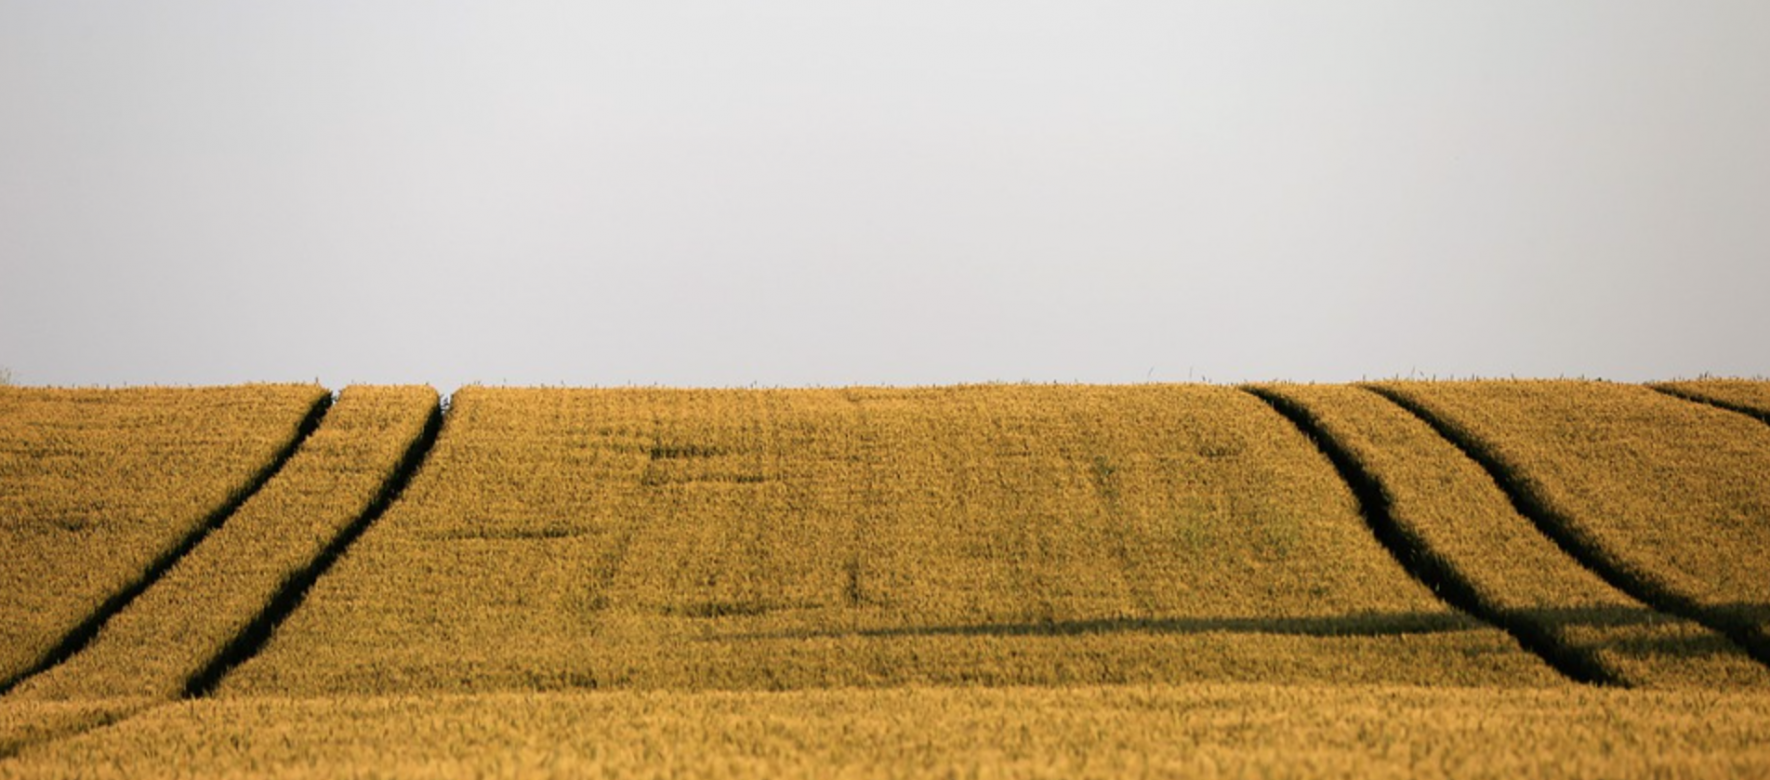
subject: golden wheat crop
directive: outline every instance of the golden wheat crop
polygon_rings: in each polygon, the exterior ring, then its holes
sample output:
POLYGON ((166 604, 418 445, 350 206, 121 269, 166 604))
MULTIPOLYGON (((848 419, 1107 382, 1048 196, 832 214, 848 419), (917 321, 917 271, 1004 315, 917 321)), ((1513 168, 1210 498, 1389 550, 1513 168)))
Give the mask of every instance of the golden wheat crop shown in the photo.
POLYGON ((1045 688, 912 688, 752 692, 618 692, 300 699, 273 697, 207 700, 168 705, 87 735, 29 749, 0 767, 0 778, 278 777, 608 777, 807 778, 840 777, 1112 778, 1198 777, 1327 778, 1743 778, 1770 775, 1770 697, 1759 694, 1584 689, 1520 690, 1362 686, 1195 685, 1045 688))
MULTIPOLYGON (((325 391, 311 387, 160 391, 0 390, 0 529, 20 565, 6 570, 0 617, 32 620, 48 604, 74 623, 109 616, 83 650, 0 698, 0 778, 157 776, 1260 777, 1749 777, 1770 774, 1770 696, 1760 689, 1770 672, 1712 631, 1622 595, 1645 585, 1654 607, 1702 610, 1705 622, 1762 626, 1770 543, 1770 425, 1644 387, 1578 382, 1384 383, 1371 388, 1256 387, 1321 440, 1372 504, 1369 519, 1318 444, 1255 395, 1228 388, 1023 386, 761 391, 463 389, 412 484, 309 590, 305 585, 380 493, 437 402, 429 388, 348 388, 274 478, 114 615, 98 582, 136 578, 284 448, 325 391), (1519 632, 1526 625, 1619 682, 1678 690, 1630 691, 1572 685, 1505 634, 1448 606, 1403 570, 1371 526, 1394 543, 1404 559, 1422 554, 1443 568, 1425 576, 1519 632), (214 658, 243 658, 242 627, 270 625, 304 593, 263 651, 222 679, 218 696, 173 701, 214 658)), ((20 641, 48 629, 0 625, 0 650, 31 662, 20 641)), ((1741 407, 1755 388, 1722 383, 1714 398, 1741 407)), ((1709 383, 1663 387, 1691 396, 1709 383)))
POLYGON ((1565 527, 1572 545, 1582 550, 1594 565, 1614 571, 1614 577, 1666 607, 1697 614, 1762 652, 1770 593, 1770 459, 1770 427, 1742 415, 1659 393, 1641 386, 1593 382, 1498 381, 1438 383, 1386 383, 1382 387, 1413 404, 1487 452, 1554 524, 1565 527))
POLYGON ((1382 489, 1390 516, 1420 545, 1417 552, 1451 569, 1489 609, 1528 632, 1541 633, 1553 652, 1600 678, 1635 686, 1770 686, 1770 671, 1720 634, 1692 622, 1657 611, 1615 589, 1562 550, 1514 508, 1503 491, 1480 466, 1407 411, 1369 390, 1352 386, 1276 385, 1262 388, 1303 408, 1328 436, 1345 448, 1382 489))
POLYGON ((0 699, 0 767, 7 767, 7 759, 29 748, 112 724, 167 703, 163 700, 135 698, 131 699, 34 700, 8 696, 0 699))
POLYGON ((1653 386, 1671 393, 1736 410, 1770 423, 1770 380, 1718 379, 1690 380, 1661 383, 1653 386))
POLYGON ((11 695, 16 698, 175 697, 267 608, 281 586, 311 561, 371 506, 422 432, 437 404, 437 393, 429 387, 352 387, 345 389, 317 429, 273 479, 127 607, 109 619, 88 646, 62 664, 27 681, 11 695))
POLYGON ((1373 538, 1332 466, 1297 430, 1257 399, 1228 388, 978 386, 953 388, 759 391, 463 389, 455 398, 442 437, 405 495, 340 561, 258 656, 221 683, 226 695, 611 687, 752 689, 842 685, 1080 683, 1194 680, 1313 681, 1555 685, 1560 678, 1501 633, 1450 609, 1408 576, 1373 538))
POLYGON ((83 390, 0 387, 0 545, 8 560, 0 572, 0 685, 12 680, 40 664, 63 639, 208 520, 294 440, 301 422, 327 397, 325 389, 312 385, 258 385, 227 388, 83 390))

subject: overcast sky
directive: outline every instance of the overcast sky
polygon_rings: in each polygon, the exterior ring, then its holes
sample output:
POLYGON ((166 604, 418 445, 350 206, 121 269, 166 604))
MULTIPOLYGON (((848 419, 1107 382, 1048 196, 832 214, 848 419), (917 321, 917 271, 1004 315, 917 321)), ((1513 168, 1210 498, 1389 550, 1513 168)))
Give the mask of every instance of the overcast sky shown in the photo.
POLYGON ((1593 376, 1631 380, 1770 372, 1770 2, 1574 1, 1016 2, 108 2, 0 0, 0 363, 25 384, 199 384, 278 380, 518 384, 819 385, 1019 381, 1351 380, 1392 375, 1593 376))

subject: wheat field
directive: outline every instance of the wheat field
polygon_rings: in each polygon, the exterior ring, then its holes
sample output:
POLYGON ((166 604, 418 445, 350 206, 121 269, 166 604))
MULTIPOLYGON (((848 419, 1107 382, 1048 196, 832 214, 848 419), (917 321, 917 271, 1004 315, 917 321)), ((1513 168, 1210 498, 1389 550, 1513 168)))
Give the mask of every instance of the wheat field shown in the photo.
POLYGON ((221 695, 375 693, 591 688, 754 689, 912 684, 1049 685, 1209 680, 1550 685, 1557 676, 1499 632, 1451 610, 1414 581, 1374 542, 1330 464, 1295 429, 1253 397, 1226 388, 1063 388, 988 386, 913 391, 572 391, 469 388, 454 398, 449 425, 403 501, 369 532, 258 656, 221 684, 221 695))
POLYGON ((204 389, 43 390, 0 386, 0 537, 9 561, 0 574, 0 682, 9 689, 21 676, 41 666, 87 619, 211 521, 212 516, 249 488, 262 469, 292 444, 304 422, 328 396, 320 386, 266 386, 204 389))
POLYGON ((444 400, 428 387, 310 386, 96 390, 0 387, 0 537, 8 546, 0 653, 10 680, 0 700, 0 777, 604 776, 609 777, 1734 777, 1770 774, 1770 663, 1760 643, 1770 615, 1770 427, 1759 417, 1770 382, 1707 380, 1650 385, 1557 381, 1382 382, 1365 385, 992 385, 764 390, 464 388, 444 400))
POLYGON ((1446 431, 1492 462, 1528 506, 1594 569, 1625 590, 1667 612, 1684 615, 1724 632, 1762 660, 1770 659, 1770 540, 1770 427, 1741 414, 1631 385, 1581 381, 1545 382, 1394 383, 1382 388, 1440 423, 1446 431))
POLYGON ((336 538, 345 526, 363 514, 398 467, 401 456, 423 428, 438 399, 430 387, 385 388, 352 388, 340 395, 319 426, 274 479, 174 565, 152 587, 109 619, 86 647, 61 664, 24 682, 13 694, 20 699, 175 698, 202 681, 194 679, 270 604, 281 586, 336 538))
POLYGON ((1678 396, 1719 406, 1770 422, 1770 381, 1754 380, 1707 379, 1670 382, 1651 385, 1656 389, 1678 396))
POLYGON ((257 697, 195 700, 160 707, 81 736, 61 740, 0 763, 0 778, 272 777, 279 778, 588 777, 826 778, 1488 778, 1761 777, 1770 771, 1770 710, 1763 695, 1718 691, 1625 691, 1584 688, 1520 689, 1402 686, 1315 686, 1201 683, 1182 686, 910 687, 784 691, 628 691, 310 698, 257 697))
POLYGON ((1514 506, 1492 476, 1405 409, 1364 387, 1291 385, 1269 390, 1301 407, 1316 420, 1327 437, 1344 445, 1380 485, 1395 523, 1409 535, 1418 556, 1453 574, 1472 601, 1499 622, 1519 625, 1516 633, 1536 638, 1572 670, 1587 672, 1593 680, 1637 687, 1719 686, 1729 688, 1770 686, 1770 668, 1757 662, 1723 635, 1696 622, 1658 611, 1612 586, 1557 545, 1514 506))

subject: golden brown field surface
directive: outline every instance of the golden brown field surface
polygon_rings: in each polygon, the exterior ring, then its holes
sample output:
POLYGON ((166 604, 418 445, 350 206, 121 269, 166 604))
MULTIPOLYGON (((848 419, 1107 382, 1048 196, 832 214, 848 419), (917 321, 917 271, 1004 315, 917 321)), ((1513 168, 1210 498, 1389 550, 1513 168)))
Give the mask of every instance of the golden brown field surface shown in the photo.
POLYGON ((1450 608, 1415 581, 1375 541, 1329 461, 1285 419, 1251 396, 1230 388, 977 386, 920 390, 462 390, 429 460, 401 501, 352 548, 259 655, 221 682, 221 695, 374 693, 628 687, 765 689, 913 684, 1052 685, 1206 680, 1554 685, 1559 677, 1503 633, 1450 608))
MULTIPOLYGON (((1763 693, 1634 691, 1583 688, 1525 689, 1196 684, 1183 686, 839 689, 783 692, 579 692, 294 699, 275 697, 209 699, 171 704, 74 738, 32 748, 0 764, 0 778, 231 777, 235 778, 604 777, 812 778, 831 777, 1127 778, 1747 778, 1770 775, 1770 698, 1763 693)), ((0 706, 0 719, 26 715, 0 706)))
POLYGON ((1544 382, 1389 383, 1380 388, 1441 424, 1443 431, 1490 461, 1551 534, 1614 584, 1665 611, 1685 614, 1723 631, 1767 662, 1770 656, 1770 476, 1770 427, 1740 414, 1631 385, 1586 381, 1544 382))
POLYGON ((1657 384, 1655 388, 1675 395, 1716 405, 1770 422, 1770 380, 1708 379, 1670 382, 1657 384))
POLYGON ((98 390, 0 389, 0 680, 0 777, 610 776, 817 777, 1747 777, 1770 775, 1770 428, 1761 417, 1770 382, 1702 380, 1652 385, 1559 381, 1387 382, 1364 385, 977 386, 763 390, 463 388, 443 405, 430 387, 349 387, 334 398, 317 386, 98 390))
POLYGON ((1437 573, 1441 592, 1462 591, 1471 608, 1533 643, 1567 672, 1595 682, 1636 686, 1770 687, 1770 671, 1721 634, 1692 621, 1660 612, 1616 589, 1553 542, 1518 511, 1494 479, 1477 464, 1408 411, 1368 389, 1348 386, 1278 385, 1262 389, 1300 408, 1328 439, 1345 449, 1374 483, 1407 556, 1437 573))
POLYGON ((0 568, 0 691, 43 663, 74 634, 91 628, 88 620, 211 521, 226 504, 243 494, 296 438, 304 419, 316 412, 327 393, 318 386, 260 385, 229 388, 68 390, 0 386, 0 546, 7 564, 0 568))
POLYGON ((174 698, 208 681, 199 678, 271 605, 281 586, 310 563, 367 509, 393 476, 408 448, 418 439, 437 403, 437 393, 429 387, 351 387, 342 392, 319 426, 277 475, 174 565, 149 589, 109 619, 87 646, 60 665, 24 681, 12 695, 21 698, 174 698))

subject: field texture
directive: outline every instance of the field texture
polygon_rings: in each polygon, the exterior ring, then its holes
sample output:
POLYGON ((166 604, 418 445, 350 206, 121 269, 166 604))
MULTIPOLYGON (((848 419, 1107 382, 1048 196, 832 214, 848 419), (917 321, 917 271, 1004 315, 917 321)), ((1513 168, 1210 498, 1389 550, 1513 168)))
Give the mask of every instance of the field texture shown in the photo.
POLYGON ((352 388, 341 395, 319 427, 273 479, 166 572, 154 585, 108 620, 86 647, 58 666, 24 682, 14 694, 21 698, 169 698, 210 685, 223 671, 230 644, 248 642, 247 631, 257 617, 271 609, 281 590, 366 512, 394 476, 407 450, 418 438, 438 403, 434 389, 426 388, 352 388))
POLYGON ((1770 423, 1770 381, 1734 380, 1693 380, 1657 384, 1655 388, 1674 395, 1718 406, 1745 414, 1770 423))
POLYGON ((1763 662, 1770 657, 1770 476, 1770 426, 1741 414, 1636 386, 1597 382, 1470 382, 1466 383, 1395 383, 1379 388, 1434 423, 1508 483, 1543 530, 1619 588, 1664 611, 1698 620, 1728 635, 1763 662))
POLYGON ((198 700, 154 709, 131 719, 0 762, 0 778, 264 777, 269 778, 597 777, 820 778, 828 777, 1135 778, 1752 778, 1770 775, 1770 709, 1764 696, 1711 691, 1651 692, 1580 689, 1501 689, 1199 684, 1060 688, 905 688, 776 692, 629 692, 449 695, 304 699, 263 697, 198 700))
POLYGON ((1386 512, 1404 556, 1472 610, 1513 631, 1571 675, 1598 682, 1656 687, 1685 686, 1770 686, 1770 668, 1756 662, 1726 637, 1695 622, 1658 611, 1611 586, 1535 528, 1515 507, 1491 475, 1408 411, 1372 391, 1354 386, 1292 386, 1265 389, 1307 415, 1327 439, 1344 448, 1380 492, 1379 510, 1386 512))
POLYGON ((211 389, 45 390, 0 386, 0 540, 8 562, 0 571, 0 690, 12 687, 23 675, 49 664, 95 627, 90 619, 115 608, 152 569, 165 564, 267 476, 301 436, 304 422, 318 417, 328 396, 320 386, 262 386, 211 389))
POLYGON ((1770 383, 1705 380, 1644 386, 1591 382, 1392 382, 1361 386, 988 386, 782 390, 462 389, 444 407, 430 388, 274 386, 111 390, 0 389, 0 534, 9 562, 0 581, 0 777, 616 776, 1329 777, 1734 777, 1770 775, 1770 383))
POLYGON ((404 499, 366 534, 257 656, 221 683, 222 695, 375 693, 625 687, 771 689, 845 685, 948 684, 1081 684, 1210 680, 1551 685, 1558 677, 1504 634, 1453 610, 1408 576, 1374 539, 1330 463, 1285 419, 1248 394, 1225 388, 1066 388, 1001 386, 900 391, 590 391, 469 389, 458 393, 439 443, 404 499))

